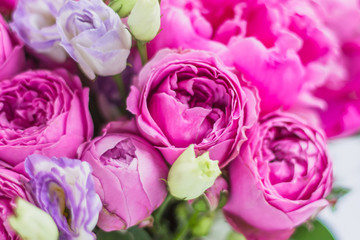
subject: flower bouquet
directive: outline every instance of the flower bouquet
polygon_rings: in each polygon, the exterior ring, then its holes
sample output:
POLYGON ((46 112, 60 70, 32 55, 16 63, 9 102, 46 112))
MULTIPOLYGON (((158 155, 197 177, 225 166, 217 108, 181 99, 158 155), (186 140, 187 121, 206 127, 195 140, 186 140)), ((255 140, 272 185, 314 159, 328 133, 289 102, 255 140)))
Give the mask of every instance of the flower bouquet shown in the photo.
POLYGON ((333 166, 327 152, 327 139, 350 136, 360 130, 359 68, 360 54, 360 6, 358 1, 324 0, 106 0, 1 0, 0 9, 0 239, 54 240, 59 239, 121 239, 175 239, 274 240, 335 239, 315 216, 323 209, 333 205, 347 190, 333 186, 333 166), (219 220, 232 230, 220 226, 221 237, 210 237, 219 220))

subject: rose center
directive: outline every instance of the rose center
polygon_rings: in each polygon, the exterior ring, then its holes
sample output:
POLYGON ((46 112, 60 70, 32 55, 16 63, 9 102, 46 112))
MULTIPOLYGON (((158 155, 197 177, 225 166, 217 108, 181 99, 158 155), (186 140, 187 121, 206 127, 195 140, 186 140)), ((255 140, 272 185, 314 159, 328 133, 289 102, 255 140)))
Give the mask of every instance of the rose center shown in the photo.
POLYGON ((312 162, 316 161, 317 156, 314 152, 315 147, 311 141, 306 141, 306 140, 284 128, 277 128, 275 127, 269 131, 267 137, 264 142, 265 148, 266 149, 263 153, 266 169, 265 171, 263 165, 263 174, 267 175, 270 182, 280 195, 293 200, 307 198, 302 193, 309 180, 308 177, 312 162))
POLYGON ((41 126, 45 124, 49 108, 47 100, 43 98, 43 96, 36 91, 29 89, 20 88, 16 91, 9 89, 0 98, 0 126, 5 127, 9 127, 13 129, 24 129, 35 126, 41 126))
POLYGON ((135 153, 136 149, 134 145, 131 140, 132 139, 127 138, 123 140, 122 140, 116 144, 116 146, 106 151, 106 152, 101 155, 100 160, 106 165, 115 166, 113 167, 120 168, 131 169, 136 168, 136 155, 135 153))
POLYGON ((179 147, 186 147, 191 144, 197 144, 205 142, 213 137, 217 138, 211 134, 220 134, 215 132, 217 128, 221 128, 225 126, 227 115, 230 112, 229 107, 231 101, 230 90, 222 83, 226 81, 220 73, 217 77, 207 69, 200 67, 194 72, 194 66, 185 66, 173 75, 166 77, 158 87, 154 89, 149 100, 148 104, 151 115, 171 143, 179 147))

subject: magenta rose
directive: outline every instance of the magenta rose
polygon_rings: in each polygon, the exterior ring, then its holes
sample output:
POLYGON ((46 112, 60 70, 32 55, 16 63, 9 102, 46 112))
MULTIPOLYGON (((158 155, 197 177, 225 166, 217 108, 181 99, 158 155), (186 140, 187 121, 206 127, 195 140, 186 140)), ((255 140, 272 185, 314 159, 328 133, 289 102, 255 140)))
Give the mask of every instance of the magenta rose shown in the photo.
POLYGON ((8 78, 13 76, 22 70, 25 66, 25 57, 23 49, 23 44, 10 30, 7 24, 0 14, 0 80, 8 78))
POLYGON ((130 131, 130 128, 113 130, 113 125, 131 125, 134 130, 135 123, 118 123, 110 123, 103 136, 97 137, 83 146, 83 150, 80 149, 80 159, 89 163, 93 170, 92 174, 94 178, 95 188, 103 204, 103 207, 99 215, 98 226, 105 231, 111 231, 125 229, 138 224, 144 224, 153 211, 161 205, 167 194, 166 185, 164 181, 167 177, 168 169, 163 158, 159 152, 143 138, 130 131), (111 133, 114 131, 118 133, 111 133))
POLYGON ((191 144, 195 144, 195 150, 198 155, 209 150, 211 160, 218 160, 221 168, 237 156, 242 142, 246 139, 245 130, 249 128, 257 121, 258 113, 258 100, 251 88, 247 87, 245 83, 241 83, 235 74, 228 69, 215 55, 201 51, 187 51, 179 52, 167 50, 162 50, 141 70, 138 80, 132 87, 127 102, 128 109, 135 115, 137 124, 140 131, 163 155, 171 165, 183 151, 191 144))
POLYGON ((259 128, 243 147, 240 156, 229 165, 230 177, 230 195, 228 203, 224 206, 224 212, 228 222, 238 231, 242 232, 248 239, 265 240, 277 240, 288 239, 293 232, 295 227, 303 223, 323 208, 328 205, 328 201, 324 198, 330 193, 332 185, 332 164, 327 155, 326 148, 326 140, 321 131, 313 128, 303 120, 294 115, 286 114, 279 111, 265 116, 260 121, 259 128))
POLYGON ((15 206, 15 201, 17 197, 23 198, 24 199, 28 199, 24 189, 22 185, 21 178, 25 178, 21 175, 10 170, 5 169, 0 167, 0 222, 1 220, 0 227, 0 239, 14 240, 18 240, 21 238, 16 235, 15 231, 13 231, 8 222, 8 217, 13 214, 13 210, 15 206))
POLYGON ((51 157, 67 157, 72 158, 76 157, 76 152, 79 145, 85 141, 91 138, 93 131, 93 125, 88 108, 89 89, 83 89, 79 78, 71 75, 62 69, 51 71, 40 70, 24 72, 11 79, 0 81, 0 88, 0 164, 8 166, 15 166, 22 163, 29 154, 36 153, 51 157))

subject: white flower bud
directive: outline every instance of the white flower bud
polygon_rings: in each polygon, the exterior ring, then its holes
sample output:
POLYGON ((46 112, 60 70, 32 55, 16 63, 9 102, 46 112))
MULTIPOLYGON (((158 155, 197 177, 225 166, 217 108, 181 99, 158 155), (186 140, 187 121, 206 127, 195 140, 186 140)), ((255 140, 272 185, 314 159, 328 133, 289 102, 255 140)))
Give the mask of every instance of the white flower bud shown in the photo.
POLYGON ((175 197, 186 200, 194 199, 200 196, 207 189, 213 185, 216 179, 221 173, 218 165, 218 161, 211 160, 209 156, 209 152, 206 152, 202 155, 196 158, 194 149, 194 145, 192 144, 184 151, 174 163, 170 169, 167 181, 170 193, 175 197))
POLYGON ((9 222, 11 226, 19 235, 22 239, 31 240, 58 240, 59 234, 56 224, 49 214, 26 201, 20 198, 18 198, 16 202, 15 215, 9 217, 9 222))
POLYGON ((130 14, 127 22, 129 26, 131 34, 138 40, 145 42, 152 40, 157 34, 160 28, 160 6, 158 0, 138 0, 135 5, 130 14))

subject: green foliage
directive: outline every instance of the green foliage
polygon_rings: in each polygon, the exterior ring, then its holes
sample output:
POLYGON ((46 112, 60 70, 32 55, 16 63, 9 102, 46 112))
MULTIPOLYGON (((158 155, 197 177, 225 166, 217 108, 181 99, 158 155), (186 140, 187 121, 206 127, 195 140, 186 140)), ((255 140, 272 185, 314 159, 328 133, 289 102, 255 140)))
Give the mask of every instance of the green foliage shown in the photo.
POLYGON ((152 240, 152 239, 149 235, 144 229, 136 227, 132 227, 125 231, 117 231, 107 232, 100 230, 101 229, 96 230, 96 234, 97 240, 146 240, 152 240))
POLYGON ((349 188, 339 187, 333 187, 332 191, 331 192, 327 197, 326 199, 330 202, 333 208, 335 208, 337 201, 348 193, 350 192, 350 190, 349 188))
POLYGON ((330 232, 320 221, 316 220, 308 224, 302 225, 301 226, 297 228, 295 232, 291 238, 291 240, 334 240, 334 238, 330 232))
POLYGON ((202 195, 201 196, 194 200, 192 204, 192 207, 197 211, 202 212, 206 212, 210 210, 210 207, 208 201, 205 197, 206 196, 202 195))

